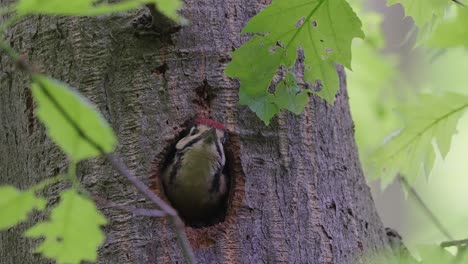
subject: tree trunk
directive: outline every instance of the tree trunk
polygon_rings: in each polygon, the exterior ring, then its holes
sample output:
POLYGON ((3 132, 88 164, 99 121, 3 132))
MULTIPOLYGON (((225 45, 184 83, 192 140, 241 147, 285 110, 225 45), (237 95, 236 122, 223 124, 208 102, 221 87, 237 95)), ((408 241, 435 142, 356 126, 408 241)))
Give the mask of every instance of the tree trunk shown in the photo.
MULTIPOLYGON (((168 146, 183 128, 183 123, 195 116, 209 116, 224 123, 231 132, 229 147, 234 180, 226 220, 220 224, 202 229, 185 228, 200 263, 352 263, 357 259, 361 261, 364 252, 372 253, 387 246, 387 239, 362 173, 354 139, 353 125, 349 110, 344 71, 339 67, 341 89, 333 107, 314 95, 300 117, 290 113, 281 113, 268 128, 246 107, 238 105, 238 82, 227 78, 222 72, 230 60, 230 52, 246 40, 239 32, 249 19, 267 4, 265 0, 251 1, 204 1, 186 0, 183 15, 190 20, 190 25, 171 35, 141 34, 142 14, 150 14, 147 9, 115 15, 95 18, 31 17, 13 27, 8 34, 9 42, 42 71, 75 87, 95 104, 111 124, 119 138, 120 145, 117 151, 132 172, 157 191, 159 187, 155 174, 168 146)), ((65 157, 45 134, 45 129, 34 116, 34 106, 27 76, 16 69, 10 60, 3 53, 0 57, 0 182, 24 188, 63 171, 67 163, 65 157)), ((107 239, 99 251, 99 263, 184 263, 174 232, 165 220, 158 218, 136 217, 112 208, 101 208, 110 222, 105 228, 107 239)), ((152 207, 133 187, 100 158, 80 164, 78 175, 89 192, 118 203, 152 207)), ((20 235, 29 223, 0 234, 0 263, 41 263, 47 260, 29 253, 36 243, 20 235)), ((53 196, 66 185, 46 189, 45 194, 53 196)))

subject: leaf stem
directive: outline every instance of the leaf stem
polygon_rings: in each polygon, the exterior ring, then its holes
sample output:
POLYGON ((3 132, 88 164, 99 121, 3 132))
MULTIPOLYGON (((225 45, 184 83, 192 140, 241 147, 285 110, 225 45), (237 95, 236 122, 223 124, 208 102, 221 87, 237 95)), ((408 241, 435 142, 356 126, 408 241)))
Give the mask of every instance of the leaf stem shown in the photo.
POLYGON ((67 180, 70 181, 70 182, 75 189, 77 189, 79 184, 76 177, 76 162, 72 160, 69 164, 69 165, 66 176, 67 176, 67 180))
POLYGON ((445 241, 440 244, 440 246, 444 248, 446 247, 457 246, 457 247, 462 246, 467 246, 468 244, 468 239, 463 239, 461 240, 457 240, 445 241))
POLYGON ((44 179, 44 180, 37 184, 30 188, 34 192, 41 190, 49 185, 51 185, 61 181, 64 179, 64 175, 60 174, 58 175, 44 179))

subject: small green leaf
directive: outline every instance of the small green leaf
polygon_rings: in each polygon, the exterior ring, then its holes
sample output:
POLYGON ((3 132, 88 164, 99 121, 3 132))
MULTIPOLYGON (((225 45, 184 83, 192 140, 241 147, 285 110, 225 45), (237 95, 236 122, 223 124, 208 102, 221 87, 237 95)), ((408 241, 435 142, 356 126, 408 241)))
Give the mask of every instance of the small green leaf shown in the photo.
POLYGON ((468 47, 468 12, 467 8, 458 8, 456 16, 448 18, 436 25, 433 31, 428 40, 428 45, 435 47, 444 48, 462 46, 468 47))
POLYGON ((30 212, 35 209, 39 210, 43 210, 46 205, 46 201, 42 198, 36 196, 33 191, 21 191, 11 186, 0 186, 0 231, 11 227, 25 220, 30 212))
POLYGON ((248 105, 265 124, 268 125, 271 119, 275 114, 279 113, 280 109, 274 104, 274 96, 269 93, 263 96, 251 97, 247 94, 240 92, 240 104, 244 104, 248 105))
MULTIPOLYGON (((261 105, 265 106, 270 110, 274 110, 264 102, 270 102, 268 88, 280 65, 290 68, 294 65, 300 48, 304 51, 305 61, 304 79, 311 84, 322 83, 322 88, 317 94, 328 102, 332 104, 339 87, 339 82, 336 70, 335 63, 341 63, 350 69, 351 57, 351 43, 353 38, 364 38, 360 21, 347 2, 343 0, 276 0, 249 21, 242 33, 258 33, 262 36, 256 36, 233 53, 233 58, 225 71, 226 75, 239 78, 241 83, 240 94, 246 94, 250 97, 263 99, 261 105)), ((269 114, 259 114, 265 118, 275 111, 263 111, 269 114)), ((252 110, 266 108, 249 105, 252 110)), ((302 93, 298 98, 304 99, 306 94, 302 93)), ((250 103, 255 104, 255 100, 249 100, 250 103)), ((284 101, 279 103, 284 106, 284 101)))
POLYGON ((276 89, 275 96, 273 102, 277 105, 279 109, 286 109, 296 114, 300 114, 304 109, 308 101, 308 96, 309 90, 300 91, 299 87, 298 87, 293 75, 289 73, 284 81, 280 82, 276 89))
POLYGON ((60 203, 52 210, 49 221, 39 223, 27 230, 25 234, 28 237, 37 238, 44 237, 42 243, 36 248, 36 252, 41 253, 46 257, 55 259, 58 263, 80 263, 83 261, 96 261, 97 257, 97 249, 103 242, 105 237, 100 227, 108 222, 104 217, 97 209, 92 201, 80 195, 74 190, 67 190, 61 193, 60 203))
POLYGON ((33 95, 38 104, 37 114, 39 119, 46 125, 50 137, 71 157, 76 161, 97 156, 101 154, 99 148, 104 152, 112 152, 117 142, 115 137, 111 128, 105 120, 86 99, 65 84, 55 80, 39 75, 34 75, 33 79, 32 90, 33 95), (91 144, 83 138, 83 134, 89 138, 95 144, 91 144))
POLYGON ((374 166, 382 172, 377 174, 382 179, 387 182, 391 180, 399 173, 411 183, 420 175, 426 175, 433 166, 435 158, 435 151, 432 145, 433 139, 444 158, 448 153, 453 135, 455 134, 458 121, 461 116, 468 107, 468 96, 453 93, 449 93, 442 96, 428 95, 423 95, 418 102, 402 108, 402 113, 407 122, 407 126, 389 140, 388 143, 378 150, 373 157, 374 166))
POLYGON ((120 12, 135 9, 144 4, 148 3, 152 3, 156 5, 159 11, 168 17, 176 21, 185 21, 176 13, 182 8, 182 2, 179 0, 132 0, 120 1, 116 3, 110 3, 101 0, 98 4, 96 0, 75 0, 71 1, 57 0, 20 0, 17 4, 17 10, 19 15, 38 14, 54 15, 85 16, 92 16, 120 12))

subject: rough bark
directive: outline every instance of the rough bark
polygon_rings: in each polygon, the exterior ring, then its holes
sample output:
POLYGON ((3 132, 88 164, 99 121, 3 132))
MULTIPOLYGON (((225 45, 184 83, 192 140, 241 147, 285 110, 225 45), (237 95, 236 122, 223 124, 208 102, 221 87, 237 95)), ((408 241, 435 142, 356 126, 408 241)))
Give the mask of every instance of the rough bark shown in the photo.
MULTIPOLYGON (((198 1, 186 0, 183 14, 191 21, 190 25, 169 36, 139 35, 134 22, 148 10, 144 9, 123 14, 95 18, 31 17, 15 25, 8 33, 10 43, 43 71, 74 86, 94 103, 112 125, 120 141, 118 152, 132 171, 149 185, 153 185, 153 158, 160 157, 185 121, 197 115, 209 115, 225 124, 234 136, 231 141, 236 187, 226 221, 220 225, 202 230, 187 229, 200 263, 351 263, 365 252, 373 252, 387 245, 385 234, 361 170, 354 140, 353 125, 349 111, 344 71, 339 67, 341 89, 333 106, 314 96, 300 116, 282 112, 268 128, 246 107, 238 106, 238 82, 225 77, 223 71, 230 59, 230 52, 246 40, 238 33, 249 19, 268 3, 263 0, 198 1)), ((27 76, 17 71, 10 60, 1 53, 0 60, 0 182, 24 188, 65 170, 66 159, 46 135, 43 126, 36 120, 27 76)), ((175 236, 164 219, 136 217, 111 208, 101 208, 110 221, 105 228, 107 239, 99 252, 100 263, 184 263, 175 236)), ((115 202, 151 207, 131 185, 102 160, 98 159, 80 164, 79 171, 82 182, 90 192, 115 202)), ((36 263, 47 261, 28 253, 36 243, 20 236, 26 225, 0 233, 0 263, 36 263)), ((45 190, 45 194, 53 196, 65 185, 45 190)))

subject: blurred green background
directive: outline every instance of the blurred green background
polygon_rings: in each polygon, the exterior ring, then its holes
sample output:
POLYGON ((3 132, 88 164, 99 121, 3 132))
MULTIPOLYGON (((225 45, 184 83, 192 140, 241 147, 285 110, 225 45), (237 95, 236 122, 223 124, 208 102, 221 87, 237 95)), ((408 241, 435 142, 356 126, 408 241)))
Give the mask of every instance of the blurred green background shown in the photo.
MULTIPOLYGON (((363 21, 366 36, 366 40, 353 40, 353 50, 352 71, 348 71, 348 85, 351 109, 356 128, 356 139, 364 169, 368 179, 379 177, 370 169, 370 160, 374 151, 381 146, 386 138, 404 126, 403 118, 398 111, 398 106, 417 100, 417 95, 422 92, 427 92, 439 94, 450 92, 468 95, 468 50, 463 45, 444 48, 429 47, 428 43, 436 43, 432 40, 426 41, 415 27, 412 19, 405 16, 403 8, 399 4, 388 7, 386 1, 351 1, 354 8, 363 21)), ((465 113, 461 118, 449 152, 445 159, 438 155, 433 169, 427 177, 418 177, 414 187, 429 207, 456 240, 468 238, 468 164, 468 117, 465 113)), ((398 181, 386 182, 368 180, 372 188, 373 196, 384 224, 397 230, 403 236, 408 247, 413 250, 419 244, 439 243, 448 239, 443 236, 415 202, 403 190, 398 181)), ((459 7, 454 4, 446 11, 444 19, 450 20, 459 7)), ((463 35, 457 27, 452 35, 468 44, 468 34, 463 35)), ((460 26, 468 28, 468 23, 460 26)), ((445 35, 444 40, 451 39, 445 35)))

